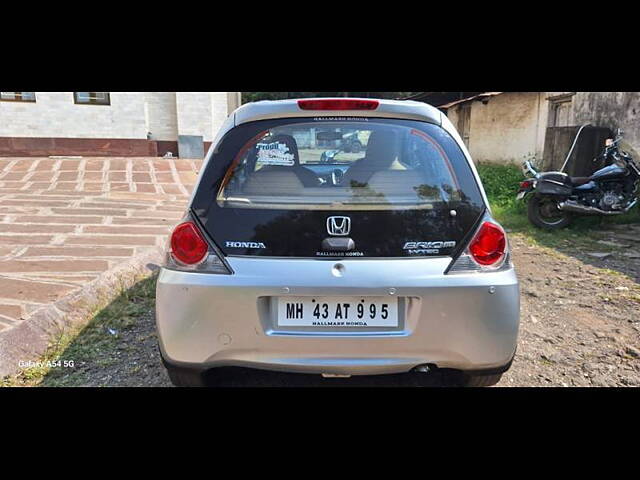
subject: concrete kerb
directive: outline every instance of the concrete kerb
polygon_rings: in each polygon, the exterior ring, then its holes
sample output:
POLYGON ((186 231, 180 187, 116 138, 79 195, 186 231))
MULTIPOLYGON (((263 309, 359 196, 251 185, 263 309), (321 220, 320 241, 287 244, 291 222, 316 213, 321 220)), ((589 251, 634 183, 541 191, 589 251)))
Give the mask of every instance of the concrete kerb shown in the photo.
POLYGON ((0 332, 0 378, 18 373, 21 369, 20 362, 38 361, 47 351, 52 342, 68 331, 88 323, 95 309, 115 299, 123 290, 131 287, 139 280, 150 275, 154 270, 152 266, 163 262, 163 247, 150 247, 148 249, 107 271, 88 284, 51 304, 45 305, 30 313, 28 317, 14 328, 0 332))

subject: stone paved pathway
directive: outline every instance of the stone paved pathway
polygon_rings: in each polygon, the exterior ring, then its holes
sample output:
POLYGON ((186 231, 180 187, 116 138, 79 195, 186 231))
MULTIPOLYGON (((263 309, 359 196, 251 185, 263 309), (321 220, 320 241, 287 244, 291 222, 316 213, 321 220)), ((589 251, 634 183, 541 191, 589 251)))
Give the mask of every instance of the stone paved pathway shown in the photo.
POLYGON ((0 337, 29 318, 34 312, 74 292, 125 261, 152 249, 163 246, 170 229, 181 217, 201 164, 201 160, 150 158, 86 158, 0 158, 0 337))

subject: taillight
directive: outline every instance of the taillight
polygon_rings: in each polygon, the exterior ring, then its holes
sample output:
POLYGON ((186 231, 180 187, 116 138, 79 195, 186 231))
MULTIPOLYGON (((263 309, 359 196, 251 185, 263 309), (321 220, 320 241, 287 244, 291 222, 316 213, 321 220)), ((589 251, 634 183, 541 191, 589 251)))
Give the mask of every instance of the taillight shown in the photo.
POLYGON ((479 272, 494 272, 513 267, 510 258, 507 238, 503 228, 488 217, 481 224, 468 246, 450 266, 446 272, 451 274, 479 272))
POLYGON ((190 215, 186 215, 183 221, 173 231, 166 245, 166 255, 164 267, 171 270, 199 273, 226 274, 232 274, 233 272, 224 259, 223 255, 214 244, 208 244, 202 232, 198 227, 195 221, 190 215))
POLYGON ((185 222, 177 226, 172 233, 170 242, 171 248, 171 255, 182 264, 189 265, 193 265, 202 261, 208 253, 208 245, 196 226, 193 222, 185 222))
POLYGON ((526 180, 520 183, 520 189, 523 190, 527 190, 533 186, 534 182, 531 180, 526 180))
POLYGON ((499 226, 491 222, 485 221, 480 228, 471 242, 469 247, 469 251, 474 260, 481 265, 486 266, 494 265, 503 259, 506 253, 506 235, 503 229, 499 226))
POLYGON ((310 99, 308 100, 298 100, 298 105, 300 109, 305 110, 373 110, 377 109, 379 105, 379 101, 375 100, 351 99, 310 99))

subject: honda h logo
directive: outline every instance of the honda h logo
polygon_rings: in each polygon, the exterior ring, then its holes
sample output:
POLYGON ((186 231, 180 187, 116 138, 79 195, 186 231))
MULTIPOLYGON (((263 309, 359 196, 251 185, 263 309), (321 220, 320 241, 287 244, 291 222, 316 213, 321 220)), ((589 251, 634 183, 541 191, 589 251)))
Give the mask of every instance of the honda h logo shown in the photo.
POLYGON ((333 216, 327 218, 327 230, 330 235, 340 236, 344 236, 349 235, 351 227, 351 221, 349 217, 341 216, 333 216))

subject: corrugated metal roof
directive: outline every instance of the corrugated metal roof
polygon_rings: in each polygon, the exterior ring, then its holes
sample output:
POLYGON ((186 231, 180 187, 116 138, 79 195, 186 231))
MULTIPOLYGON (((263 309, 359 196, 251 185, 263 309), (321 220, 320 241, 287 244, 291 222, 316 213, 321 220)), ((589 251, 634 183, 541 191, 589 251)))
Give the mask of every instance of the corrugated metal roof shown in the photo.
POLYGON ((472 97, 487 92, 461 92, 421 92, 406 98, 412 100, 417 100, 437 107, 452 102, 472 97))

